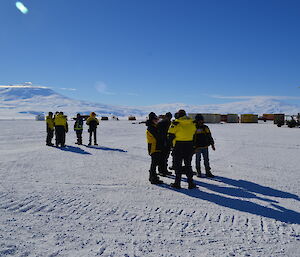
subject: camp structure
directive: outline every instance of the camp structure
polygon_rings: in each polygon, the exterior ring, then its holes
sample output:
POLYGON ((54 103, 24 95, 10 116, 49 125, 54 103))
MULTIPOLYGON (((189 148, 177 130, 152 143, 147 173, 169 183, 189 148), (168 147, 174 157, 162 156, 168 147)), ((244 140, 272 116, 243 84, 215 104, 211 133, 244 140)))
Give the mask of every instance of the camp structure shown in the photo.
MULTIPOLYGON (((199 113, 200 114, 203 116, 205 124, 206 123, 220 123, 221 121, 221 114, 217 114, 205 113, 199 113)), ((195 119, 195 117, 198 113, 190 113, 188 115, 190 118, 195 119)))
POLYGON ((131 120, 136 120, 136 117, 134 116, 128 116, 128 120, 133 121, 131 120))
POLYGON ((239 115, 237 114, 227 114, 227 123, 239 123, 239 115))
POLYGON ((206 113, 202 114, 205 123, 220 123, 221 121, 221 115, 219 114, 215 114, 206 113))
POLYGON ((45 117, 44 114, 39 114, 35 116, 35 120, 38 121, 45 121, 45 117))
POLYGON ((284 125, 285 121, 285 114, 274 114, 274 124, 277 124, 284 125))
POLYGON ((241 114, 241 123, 258 123, 258 115, 254 114, 241 114))
POLYGON ((226 114, 221 114, 221 122, 227 122, 227 119, 228 115, 226 114))
POLYGON ((263 114, 262 117, 264 120, 274 120, 274 114, 263 114))
POLYGON ((105 116, 103 116, 102 115, 101 120, 109 120, 109 118, 105 116))

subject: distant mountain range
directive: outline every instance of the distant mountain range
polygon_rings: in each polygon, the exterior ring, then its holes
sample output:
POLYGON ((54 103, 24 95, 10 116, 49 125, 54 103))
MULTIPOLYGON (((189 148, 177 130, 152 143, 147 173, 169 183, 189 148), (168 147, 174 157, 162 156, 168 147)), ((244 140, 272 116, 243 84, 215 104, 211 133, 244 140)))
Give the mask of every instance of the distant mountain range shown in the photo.
POLYGON ((222 113, 220 114, 233 113, 241 114, 248 113, 262 114, 265 113, 276 113, 295 114, 300 112, 300 106, 286 104, 280 101, 276 100, 261 98, 257 98, 248 100, 223 104, 199 105, 190 105, 181 103, 165 104, 135 107, 110 105, 76 100, 69 98, 58 93, 49 88, 29 85, 15 85, 13 86, 0 86, 0 119, 23 118, 32 118, 38 114, 58 111, 62 111, 68 115, 72 116, 79 112, 83 114, 88 114, 92 111, 96 112, 99 116, 108 116, 113 115, 121 117, 125 117, 131 115, 139 117, 146 117, 149 112, 153 111, 158 114, 162 114, 168 112, 174 113, 180 109, 184 109, 189 113, 222 113))

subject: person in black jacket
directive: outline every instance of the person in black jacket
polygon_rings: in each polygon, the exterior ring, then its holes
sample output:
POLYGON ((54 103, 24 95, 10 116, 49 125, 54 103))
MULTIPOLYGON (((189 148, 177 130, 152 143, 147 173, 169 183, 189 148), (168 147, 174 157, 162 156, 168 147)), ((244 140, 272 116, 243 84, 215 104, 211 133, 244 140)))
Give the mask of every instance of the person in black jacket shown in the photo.
POLYGON ((76 119, 75 123, 74 124, 74 130, 76 133, 77 138, 77 142, 74 144, 82 145, 82 140, 83 124, 83 119, 80 114, 81 113, 78 113, 76 119))
POLYGON ((214 151, 215 149, 214 140, 212 137, 210 130, 208 126, 204 125, 204 119, 202 115, 198 113, 195 117, 196 128, 197 128, 196 132, 194 136, 194 145, 196 157, 196 164, 197 176, 201 178, 201 155, 203 156, 205 169, 207 178, 208 177, 214 177, 214 176, 211 172, 211 170, 209 160, 209 152, 208 148, 210 145, 214 151))
POLYGON ((159 179, 159 178, 156 172, 156 166, 160 167, 162 162, 162 138, 158 131, 157 126, 158 118, 154 112, 151 112, 148 117, 148 119, 146 122, 147 129, 146 134, 147 141, 148 145, 148 153, 151 157, 151 164, 149 172, 149 180, 151 184, 160 184, 164 182, 159 179))
POLYGON ((168 131, 171 124, 172 114, 169 112, 165 114, 164 118, 157 123, 158 134, 159 133, 160 134, 163 141, 162 148, 161 156, 162 158, 161 166, 159 166, 159 175, 164 176, 170 175, 173 173, 168 171, 168 159, 170 154, 171 148, 171 146, 168 139, 168 131))

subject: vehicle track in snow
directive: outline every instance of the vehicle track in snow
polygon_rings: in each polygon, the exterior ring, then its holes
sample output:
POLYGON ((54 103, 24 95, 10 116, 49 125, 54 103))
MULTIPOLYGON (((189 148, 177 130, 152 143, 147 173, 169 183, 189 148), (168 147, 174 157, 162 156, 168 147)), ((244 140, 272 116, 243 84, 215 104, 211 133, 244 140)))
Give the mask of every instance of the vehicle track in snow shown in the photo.
MULTIPOLYGON (((300 242, 299 225, 290 225, 274 220, 253 215, 218 213, 193 210, 189 209, 167 208, 162 206, 152 207, 145 204, 143 208, 122 204, 115 205, 111 202, 103 199, 89 201, 85 195, 78 193, 65 193, 62 197, 61 193, 51 195, 33 194, 25 198, 17 198, 9 193, 0 192, 0 209, 6 218, 10 217, 9 223, 15 226, 5 226, 1 229, 1 234, 10 232, 12 239, 12 246, 14 240, 20 240, 18 234, 25 238, 23 246, 15 245, 15 252, 19 254, 24 252, 35 244, 36 238, 45 245, 45 250, 48 255, 65 251, 72 251, 71 245, 78 251, 92 256, 97 255, 110 256, 142 256, 146 254, 151 254, 159 256, 156 245, 166 253, 170 247, 175 247, 179 256, 200 256, 196 253, 200 251, 204 245, 207 253, 215 257, 214 253, 222 252, 226 255, 230 256, 263 256, 270 254, 274 256, 281 256, 284 252, 284 245, 291 243, 300 242), (187 250, 183 247, 188 242, 192 243, 192 248, 187 250), (33 223, 30 227, 21 225, 33 223), (258 245, 268 245, 267 249, 258 245), (50 236, 52 244, 48 245, 50 236)), ((38 255, 43 253, 34 253, 38 255)))

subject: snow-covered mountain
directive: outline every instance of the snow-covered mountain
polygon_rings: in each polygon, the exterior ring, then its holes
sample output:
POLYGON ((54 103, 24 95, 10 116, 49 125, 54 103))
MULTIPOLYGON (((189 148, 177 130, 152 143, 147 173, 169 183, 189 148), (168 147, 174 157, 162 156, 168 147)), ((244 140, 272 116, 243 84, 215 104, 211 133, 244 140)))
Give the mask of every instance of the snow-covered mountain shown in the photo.
POLYGON ((205 105, 191 105, 180 103, 154 105, 152 106, 131 107, 127 106, 118 106, 75 100, 59 94, 51 89, 46 87, 41 87, 29 85, 17 85, 13 86, 0 86, 0 119, 23 118, 33 118, 35 114, 46 113, 50 111, 63 111, 68 115, 74 115, 78 112, 88 115, 91 111, 95 111, 98 115, 103 116, 115 115, 121 117, 132 115, 139 117, 145 117, 151 110, 159 114, 169 112, 174 113, 180 109, 184 109, 189 113, 236 113, 240 114, 247 113, 254 113, 258 114, 269 113, 278 113, 295 114, 300 112, 300 106, 284 104, 280 101, 262 97, 252 99, 244 101, 223 104, 205 105))

